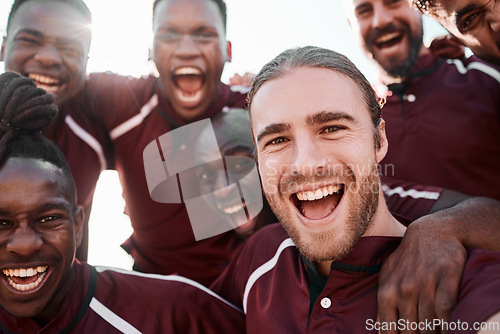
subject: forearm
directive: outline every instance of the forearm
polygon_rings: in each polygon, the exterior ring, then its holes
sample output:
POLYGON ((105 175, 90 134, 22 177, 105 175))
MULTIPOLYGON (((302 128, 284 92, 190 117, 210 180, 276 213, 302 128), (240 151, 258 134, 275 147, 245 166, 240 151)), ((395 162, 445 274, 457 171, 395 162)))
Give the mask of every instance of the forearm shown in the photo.
POLYGON ((428 229, 430 233, 442 233, 456 236, 464 246, 469 248, 476 247, 485 248, 492 251, 500 251, 500 201, 482 197, 471 197, 450 208, 439 211, 416 221, 410 225, 415 224, 414 228, 418 227, 428 229), (421 224, 426 226, 416 226, 421 224))

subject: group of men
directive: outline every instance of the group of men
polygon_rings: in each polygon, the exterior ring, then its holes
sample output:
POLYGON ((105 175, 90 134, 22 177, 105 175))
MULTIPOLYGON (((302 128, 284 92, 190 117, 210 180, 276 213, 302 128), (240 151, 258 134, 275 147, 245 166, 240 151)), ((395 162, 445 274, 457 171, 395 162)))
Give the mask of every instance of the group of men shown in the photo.
MULTIPOLYGON (((185 205, 153 201, 146 179, 143 156, 145 147, 168 132, 223 113, 228 108, 245 108, 247 96, 220 82, 224 63, 231 60, 231 43, 225 39, 226 7, 221 0, 155 0, 153 7, 153 57, 159 76, 133 78, 104 73, 85 75, 90 39, 91 14, 81 0, 16 0, 12 7, 1 52, 7 70, 26 76, 55 97, 58 113, 42 134, 59 146, 75 179, 77 196, 72 196, 72 182, 61 163, 33 153, 7 154, 0 163, 2 241, 0 251, 3 278, 0 321, 4 332, 35 332, 109 330, 113 327, 124 332, 217 332, 294 333, 329 331, 341 333, 368 331, 396 332, 408 330, 384 326, 403 320, 415 325, 434 318, 454 324, 459 320, 472 324, 498 319, 500 304, 495 288, 500 282, 498 245, 500 208, 499 201, 475 197, 461 202, 465 194, 500 198, 497 172, 500 166, 500 76, 495 67, 475 59, 441 59, 423 46, 421 14, 406 0, 345 0, 348 19, 366 52, 383 70, 381 81, 388 89, 387 103, 382 109, 369 83, 348 59, 333 51, 312 47, 284 51, 257 74, 247 100, 263 192, 280 224, 270 224, 243 243, 234 230, 196 242, 185 205), (134 232, 123 246, 133 256, 136 271, 182 276, 158 276, 97 269, 74 260, 74 252, 82 239, 77 258, 86 260, 86 223, 97 178, 104 167, 118 170, 134 232), (391 211, 415 218, 458 202, 453 208, 436 212, 413 223, 391 215, 391 211), (385 175, 381 184, 377 164, 394 164, 395 175, 385 175), (181 275, 211 287, 217 294, 181 275), (26 206, 15 205, 25 198, 26 206)), ((428 13, 458 12, 457 22, 472 8, 485 22, 472 44, 476 30, 458 23, 460 34, 444 26, 487 61, 498 60, 498 30, 495 1, 463 0, 457 8, 443 0, 418 3, 428 13)), ((8 77, 2 88, 2 128, 14 138, 27 136, 26 129, 13 126, 9 83, 19 79, 8 77)), ((17 98, 29 99, 27 91, 17 98)))

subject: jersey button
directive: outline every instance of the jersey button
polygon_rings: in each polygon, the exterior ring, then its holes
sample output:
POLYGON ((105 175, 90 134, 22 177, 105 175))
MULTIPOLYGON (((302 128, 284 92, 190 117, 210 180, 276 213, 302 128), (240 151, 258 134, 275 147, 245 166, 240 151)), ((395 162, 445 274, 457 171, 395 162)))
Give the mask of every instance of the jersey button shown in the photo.
POLYGON ((407 98, 407 101, 411 103, 416 101, 416 96, 413 94, 408 94, 406 100, 407 98))
POLYGON ((330 299, 326 297, 322 299, 320 303, 323 308, 326 309, 330 308, 330 307, 332 303, 330 299))

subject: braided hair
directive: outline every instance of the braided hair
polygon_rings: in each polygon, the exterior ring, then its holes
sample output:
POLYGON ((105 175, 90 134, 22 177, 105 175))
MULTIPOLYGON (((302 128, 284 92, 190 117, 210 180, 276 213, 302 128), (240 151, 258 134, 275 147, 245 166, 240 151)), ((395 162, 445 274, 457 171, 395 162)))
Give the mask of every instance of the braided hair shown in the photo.
POLYGON ((51 103, 55 100, 52 95, 46 93, 43 89, 37 88, 32 80, 12 72, 6 72, 0 75, 0 165, 10 157, 20 157, 37 159, 51 163, 62 170, 72 185, 75 185, 70 170, 63 155, 57 146, 41 135, 41 131, 51 123, 57 112, 57 107, 51 103))

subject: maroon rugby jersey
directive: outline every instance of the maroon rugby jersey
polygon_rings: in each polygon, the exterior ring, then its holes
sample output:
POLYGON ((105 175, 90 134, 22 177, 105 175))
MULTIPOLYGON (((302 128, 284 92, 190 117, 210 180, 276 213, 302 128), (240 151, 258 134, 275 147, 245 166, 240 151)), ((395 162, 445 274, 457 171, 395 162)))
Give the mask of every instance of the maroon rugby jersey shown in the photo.
POLYGON ((87 260, 88 242, 88 222, 94 193, 97 181, 102 170, 112 167, 113 162, 111 142, 108 132, 102 124, 87 111, 92 107, 87 92, 88 83, 86 83, 84 89, 78 94, 58 108, 58 113, 54 121, 54 141, 64 154, 76 184, 77 198, 77 203, 83 206, 86 215, 81 246, 77 249, 77 257, 81 260, 87 260))
POLYGON ((386 122, 386 131, 389 144, 388 152, 381 165, 394 165, 392 177, 421 184, 433 185, 475 196, 485 196, 500 199, 500 73, 494 68, 482 62, 475 56, 465 60, 445 60, 432 55, 418 57, 410 78, 402 84, 389 85, 391 96, 387 97, 387 102, 382 109, 382 116, 386 122))
MULTIPOLYGON (((152 76, 140 78, 125 77, 109 73, 91 74, 87 88, 93 106, 89 110, 92 117, 102 119, 109 131, 114 145, 116 168, 119 173, 126 203, 126 213, 130 216, 134 232, 123 246, 134 258, 136 269, 146 272, 164 274, 176 273, 209 285, 224 268, 240 243, 233 231, 196 242, 184 204, 164 204, 153 201, 148 191, 143 162, 143 150, 150 142, 171 130, 189 123, 178 116, 169 102, 163 98, 156 84, 156 78, 152 76)), ((404 183, 404 193, 399 192, 389 200, 389 207, 396 213, 414 219, 426 214, 441 192, 435 188, 429 189, 420 187, 415 193, 413 184, 404 183), (433 197, 429 198, 419 195, 432 192, 433 197), (408 193, 416 196, 404 196, 408 193)), ((211 117, 222 111, 225 107, 240 108, 245 106, 246 95, 232 90, 226 85, 222 85, 221 94, 204 113, 191 122, 211 117)))
POLYGON ((143 158, 144 148, 152 141, 174 129, 193 122, 211 117, 222 111, 225 107, 238 108, 244 107, 246 102, 246 94, 233 91, 223 83, 221 93, 203 114, 188 123, 178 116, 169 102, 162 98, 154 76, 144 77, 140 79, 109 74, 91 74, 91 92, 94 96, 91 112, 104 119, 113 141, 116 167, 123 188, 126 205, 126 212, 129 216, 134 230, 132 236, 122 245, 134 258, 136 269, 145 272, 167 274, 175 273, 208 285, 216 278, 228 263, 235 250, 240 244, 234 231, 197 241, 195 239, 186 208, 184 204, 167 204, 155 202, 151 199, 146 180, 143 158))
POLYGON ((32 319, 28 318, 22 319, 13 317, 0 308, 0 333, 88 333, 150 333, 181 334, 190 333, 194 334, 205 333, 240 333, 244 327, 244 318, 242 312, 200 284, 180 276, 162 276, 102 267, 92 267, 85 263, 75 262, 74 267, 76 274, 76 279, 58 314, 43 328, 32 319))
MULTIPOLYGON (((374 236, 361 238, 354 250, 346 257, 340 261, 333 263, 329 277, 325 278, 318 273, 314 265, 300 254, 282 226, 278 223, 263 228, 247 241, 212 287, 214 291, 245 311, 247 333, 376 333, 378 272, 383 262, 399 245, 401 238, 374 236)), ((500 287, 500 253, 489 252, 482 250, 469 251, 469 258, 464 273, 459 304, 451 318, 469 322, 484 321, 500 310, 500 299, 496 292, 500 287), (475 269, 478 265, 483 265, 483 271, 491 281, 488 285, 481 286, 482 273, 475 269), (476 312, 469 312, 472 306, 470 300, 486 302, 476 312)))

